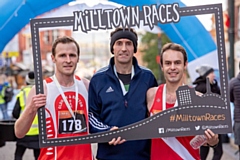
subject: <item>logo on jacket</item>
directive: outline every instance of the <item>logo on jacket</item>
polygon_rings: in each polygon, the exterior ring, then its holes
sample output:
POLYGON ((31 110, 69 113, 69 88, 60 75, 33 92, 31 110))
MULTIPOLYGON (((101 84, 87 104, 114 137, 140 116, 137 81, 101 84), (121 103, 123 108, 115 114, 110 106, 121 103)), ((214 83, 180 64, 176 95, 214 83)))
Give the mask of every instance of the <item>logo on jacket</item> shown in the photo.
POLYGON ((106 93, 113 92, 114 91, 111 86, 106 90, 106 93))

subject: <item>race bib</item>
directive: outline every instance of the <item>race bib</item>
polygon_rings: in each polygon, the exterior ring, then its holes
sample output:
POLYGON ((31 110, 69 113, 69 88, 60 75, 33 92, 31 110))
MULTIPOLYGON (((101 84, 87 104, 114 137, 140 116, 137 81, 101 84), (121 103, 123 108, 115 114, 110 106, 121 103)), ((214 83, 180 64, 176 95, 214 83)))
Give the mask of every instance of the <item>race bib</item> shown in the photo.
POLYGON ((75 133, 79 133, 86 132, 87 130, 86 119, 84 114, 79 111, 78 112, 74 112, 75 117, 75 121, 74 119, 70 113, 69 111, 59 111, 59 127, 58 132, 61 134, 75 133))

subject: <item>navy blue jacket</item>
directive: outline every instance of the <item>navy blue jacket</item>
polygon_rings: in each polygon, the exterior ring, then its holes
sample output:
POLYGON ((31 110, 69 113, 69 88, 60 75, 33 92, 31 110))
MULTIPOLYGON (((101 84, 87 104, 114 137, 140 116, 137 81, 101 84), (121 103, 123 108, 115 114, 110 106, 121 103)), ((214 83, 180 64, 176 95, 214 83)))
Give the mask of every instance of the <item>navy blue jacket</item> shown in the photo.
MULTIPOLYGON (((139 66, 135 57, 133 57, 133 62, 135 75, 131 80, 129 90, 127 94, 123 95, 119 80, 115 75, 113 67, 114 65, 114 57, 112 57, 109 66, 103 68, 98 71, 92 78, 90 82, 89 89, 89 113, 90 133, 100 132, 109 130, 112 126, 122 127, 139 121, 147 117, 148 115, 146 100, 146 93, 149 88, 157 86, 157 82, 154 76, 150 70, 139 66)), ((122 144, 114 146, 107 143, 99 143, 98 146, 97 158, 99 159, 130 160, 150 160, 150 140, 139 140, 137 141, 129 141, 122 144)))

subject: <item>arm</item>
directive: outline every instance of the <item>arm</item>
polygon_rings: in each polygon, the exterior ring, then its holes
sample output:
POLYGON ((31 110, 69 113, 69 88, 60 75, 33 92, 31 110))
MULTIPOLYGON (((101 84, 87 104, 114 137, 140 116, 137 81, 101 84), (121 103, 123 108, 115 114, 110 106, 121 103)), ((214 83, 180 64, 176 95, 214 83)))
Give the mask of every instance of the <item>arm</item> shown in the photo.
POLYGON ((147 97, 147 103, 148 111, 150 111, 152 107, 155 96, 157 89, 157 87, 153 87, 153 88, 148 89, 146 97, 147 97))
POLYGON ((30 90, 30 91, 27 98, 26 106, 23 112, 19 118, 16 122, 14 128, 16 137, 20 138, 24 137, 30 128, 34 119, 34 118, 37 113, 38 109, 46 104, 46 95, 44 94, 40 94, 36 95, 35 86, 30 90))
MULTIPOLYGON (((99 132, 111 130, 116 130, 119 128, 115 126, 108 126, 108 125, 103 123, 100 117, 101 111, 101 103, 98 102, 98 98, 96 91, 97 90, 92 81, 91 80, 89 87, 89 96, 88 100, 89 104, 89 127, 90 133, 94 133, 99 132)), ((127 140, 120 138, 122 137, 116 137, 118 138, 113 138, 110 142, 109 140, 109 145, 116 145, 124 143, 127 140)))
POLYGON ((89 90, 88 104, 89 110, 89 127, 90 133, 95 133, 99 132, 106 131, 110 130, 111 127, 106 124, 103 123, 100 117, 102 104, 98 98, 97 88, 93 81, 95 79, 93 79, 90 81, 89 90))

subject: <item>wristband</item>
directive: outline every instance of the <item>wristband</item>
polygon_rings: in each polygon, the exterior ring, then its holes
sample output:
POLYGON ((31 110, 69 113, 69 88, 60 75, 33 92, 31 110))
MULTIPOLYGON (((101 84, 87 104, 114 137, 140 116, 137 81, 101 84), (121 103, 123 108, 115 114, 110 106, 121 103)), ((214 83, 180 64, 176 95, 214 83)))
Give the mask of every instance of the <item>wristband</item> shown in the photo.
POLYGON ((218 145, 218 143, 212 146, 207 143, 207 147, 208 146, 212 148, 216 148, 218 145))

